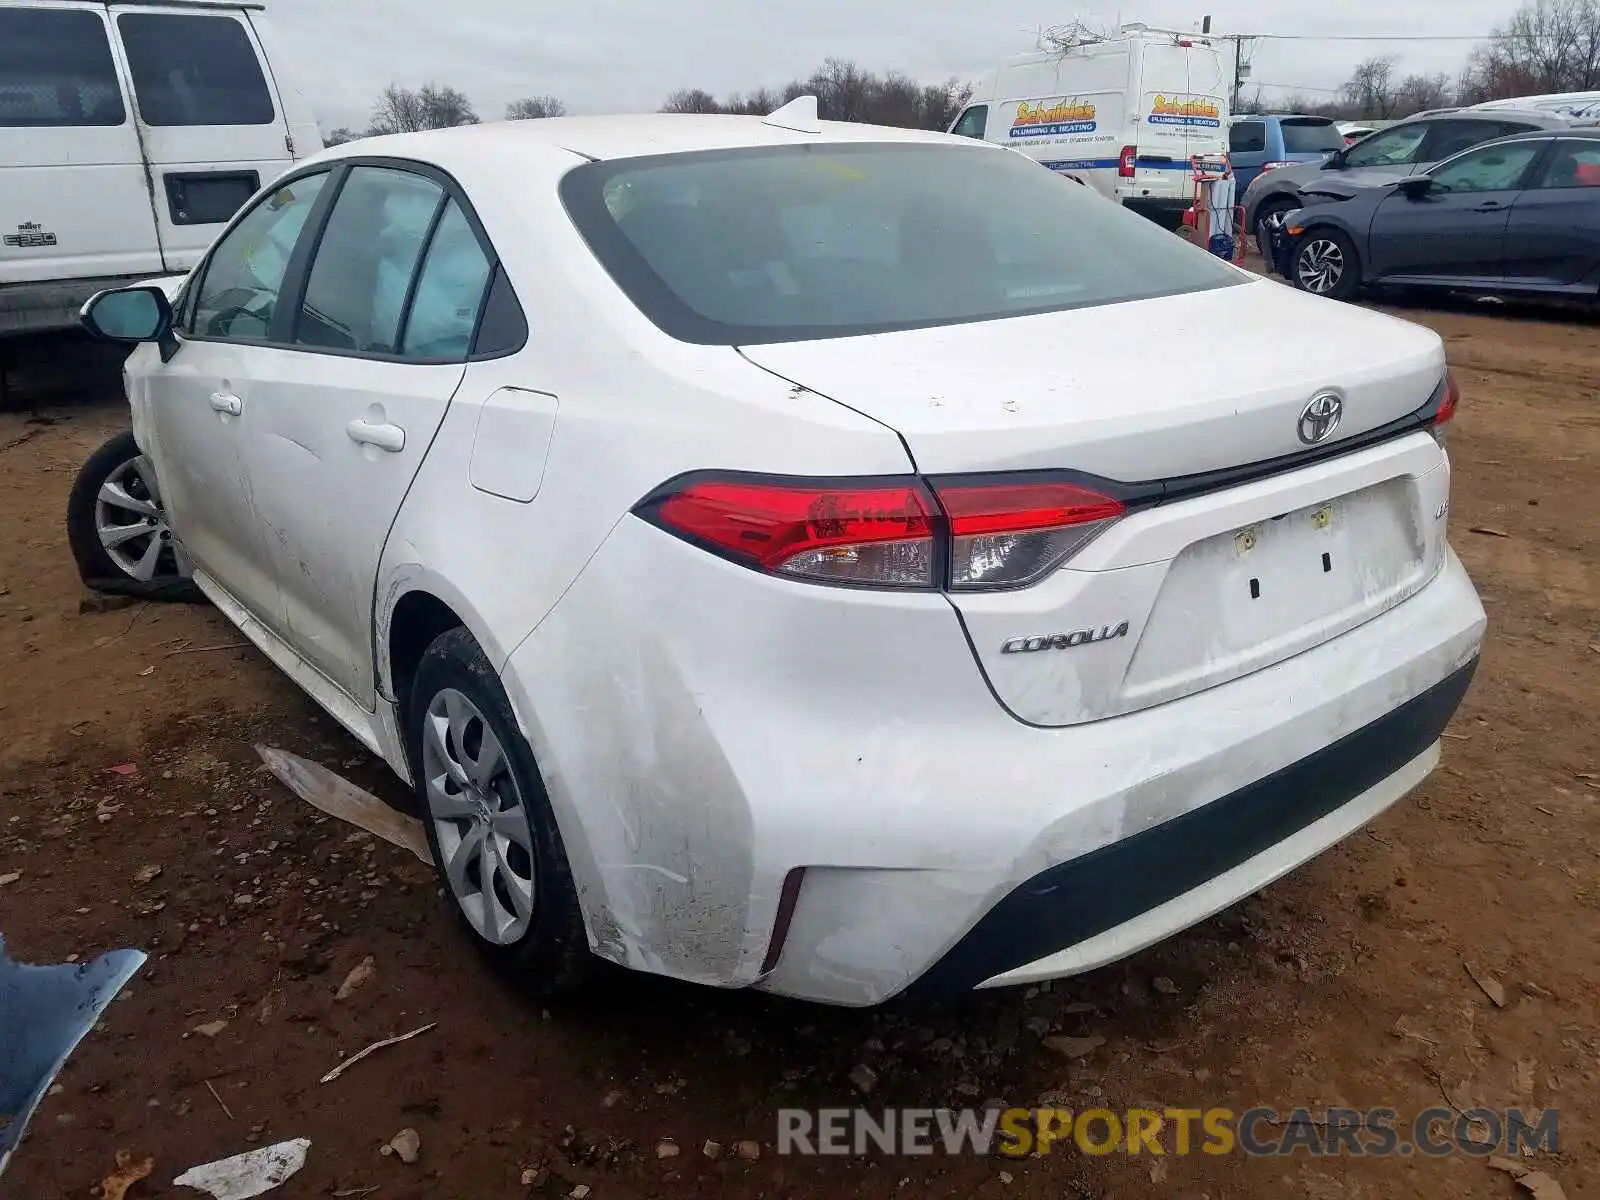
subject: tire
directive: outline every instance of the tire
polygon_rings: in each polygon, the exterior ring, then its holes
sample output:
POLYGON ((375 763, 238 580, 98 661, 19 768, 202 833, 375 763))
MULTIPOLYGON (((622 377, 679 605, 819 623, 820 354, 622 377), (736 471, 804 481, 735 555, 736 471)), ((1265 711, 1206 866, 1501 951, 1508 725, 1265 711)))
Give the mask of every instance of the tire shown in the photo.
POLYGON ((502 684, 477 643, 463 627, 441 634, 423 654, 413 684, 407 732, 419 811, 447 901, 485 959, 533 995, 546 996, 576 988, 593 964, 581 911, 562 841, 532 752, 521 735, 502 684), (487 738, 492 736, 501 753, 492 756, 487 738), (486 864, 490 879, 483 887, 486 864))
POLYGON ((1271 238, 1266 227, 1274 218, 1278 218, 1301 206, 1300 202, 1289 200, 1280 200, 1265 203, 1257 213, 1253 233, 1258 253, 1270 261, 1272 256, 1271 238))
POLYGON ((69 544, 82 582, 95 591, 162 601, 203 602, 204 597, 190 577, 190 567, 179 542, 168 526, 152 464, 140 451, 131 431, 124 431, 101 445, 84 464, 69 495, 66 524, 69 544))
POLYGON ((1293 250, 1290 262, 1291 281, 1295 287, 1328 298, 1342 301, 1351 299, 1361 287, 1361 264, 1353 244, 1343 232, 1328 226, 1311 228, 1301 235, 1293 250))

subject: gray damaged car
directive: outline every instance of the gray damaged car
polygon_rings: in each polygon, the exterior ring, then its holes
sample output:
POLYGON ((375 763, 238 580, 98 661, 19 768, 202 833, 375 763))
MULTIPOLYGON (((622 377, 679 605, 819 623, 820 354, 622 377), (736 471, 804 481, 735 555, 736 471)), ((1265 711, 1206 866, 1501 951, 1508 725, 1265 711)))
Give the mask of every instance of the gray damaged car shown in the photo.
POLYGON ((1379 185, 1424 172, 1462 151, 1491 140, 1522 133, 1573 127, 1573 118, 1542 111, 1503 108, 1492 110, 1467 109, 1425 112, 1388 126, 1319 162, 1294 164, 1263 172, 1250 182, 1243 195, 1246 228, 1255 234, 1259 251, 1268 253, 1272 229, 1286 213, 1302 206, 1302 194, 1308 190, 1325 190, 1328 185, 1379 185))
POLYGON ((1288 212, 1272 236, 1271 267, 1300 289, 1337 299, 1350 299, 1364 284, 1499 294, 1537 295, 1593 301, 1600 297, 1600 129, 1569 129, 1524 134, 1477 146, 1421 174, 1367 187, 1343 179, 1320 182, 1301 198, 1305 207, 1288 212))

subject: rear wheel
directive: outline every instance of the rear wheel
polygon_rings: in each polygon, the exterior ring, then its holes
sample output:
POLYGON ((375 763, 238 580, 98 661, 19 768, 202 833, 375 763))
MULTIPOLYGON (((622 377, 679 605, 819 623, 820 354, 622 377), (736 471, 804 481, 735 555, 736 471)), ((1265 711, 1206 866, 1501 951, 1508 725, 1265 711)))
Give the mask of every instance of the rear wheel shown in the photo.
POLYGON ((1361 285, 1361 267, 1353 244, 1342 232, 1328 227, 1310 229, 1302 235, 1293 252, 1291 270, 1292 282, 1302 290, 1332 299, 1346 300, 1352 297, 1361 285))
POLYGON ((204 598, 191 580, 192 569, 182 546, 171 530, 153 463, 140 451, 130 430, 110 438, 84 463, 68 499, 67 529, 70 546, 82 581, 93 590, 157 600, 199 600, 204 598))
POLYGON ((501 682, 471 634, 460 628, 441 634, 425 652, 417 670, 411 700, 409 738, 419 806, 440 879, 453 909, 484 956, 536 995, 549 995, 580 983, 591 961, 584 924, 561 838, 532 753, 520 733, 501 682))

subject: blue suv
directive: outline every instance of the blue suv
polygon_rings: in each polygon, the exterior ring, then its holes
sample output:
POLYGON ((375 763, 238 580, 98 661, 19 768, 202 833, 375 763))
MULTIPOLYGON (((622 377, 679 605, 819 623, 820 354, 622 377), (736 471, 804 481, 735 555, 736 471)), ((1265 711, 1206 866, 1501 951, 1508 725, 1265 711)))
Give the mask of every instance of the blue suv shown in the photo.
POLYGON ((1229 129, 1230 156, 1239 195, 1263 171, 1272 167, 1308 162, 1317 162, 1344 148, 1345 141, 1333 119, 1317 116, 1279 115, 1243 115, 1233 118, 1229 129))

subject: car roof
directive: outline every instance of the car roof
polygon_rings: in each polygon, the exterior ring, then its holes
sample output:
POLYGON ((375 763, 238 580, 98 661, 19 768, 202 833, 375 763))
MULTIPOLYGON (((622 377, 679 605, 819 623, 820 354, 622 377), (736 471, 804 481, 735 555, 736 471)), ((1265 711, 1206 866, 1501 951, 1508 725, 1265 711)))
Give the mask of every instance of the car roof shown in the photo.
POLYGON ((797 145, 865 143, 907 143, 944 144, 1003 149, 993 144, 943 133, 830 121, 820 122, 820 133, 805 133, 765 123, 759 116, 657 114, 562 117, 500 122, 362 139, 344 144, 317 157, 322 161, 347 157, 389 155, 435 162, 442 166, 475 159, 496 158, 538 148, 557 148, 597 161, 685 152, 797 145))
POLYGON ((1492 140, 1494 144, 1499 144, 1529 140, 1541 140, 1556 136, 1566 139, 1573 138, 1588 140, 1600 140, 1600 127, 1565 125, 1552 128, 1523 132, 1492 140))

